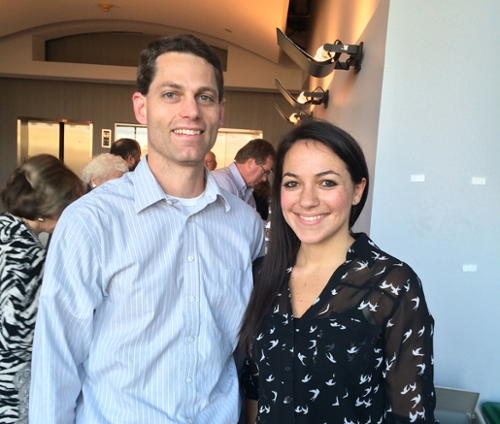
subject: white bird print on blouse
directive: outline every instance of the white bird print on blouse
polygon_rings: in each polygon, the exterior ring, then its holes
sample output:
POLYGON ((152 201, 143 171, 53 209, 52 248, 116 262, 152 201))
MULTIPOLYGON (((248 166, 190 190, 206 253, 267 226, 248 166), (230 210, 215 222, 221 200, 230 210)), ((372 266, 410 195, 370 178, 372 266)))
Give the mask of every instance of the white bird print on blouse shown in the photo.
POLYGON ((335 363, 337 362, 334 358, 332 354, 329 351, 326 355, 327 358, 330 362, 335 363))
POLYGON ((352 346, 351 348, 347 349, 347 353, 350 354, 354 354, 358 352, 360 348, 357 346, 352 346))
POLYGON ((313 375, 307 374, 302 380, 302 382, 306 383, 307 382, 311 380, 312 376, 313 375))
POLYGON ((401 289, 398 285, 398 287, 395 287, 391 284, 393 283, 389 284, 385 280, 380 286, 381 290, 382 289, 390 288, 391 292, 396 296, 398 296, 401 289))
POLYGON ((417 298, 410 299, 415 302, 415 307, 412 309, 417 310, 418 310, 420 302, 420 298, 419 297, 415 297, 417 298))
POLYGON ((384 265, 384 268, 379 272, 374 275, 376 276, 381 275, 385 273, 386 268, 384 265))
POLYGON ((417 364, 417 367, 420 368, 420 373, 419 371, 418 375, 423 375, 424 372, 426 367, 425 363, 421 364, 417 364))
POLYGON ((295 409, 295 412, 298 413, 308 414, 308 406, 303 407, 299 406, 298 405, 295 409))
POLYGON ((418 337, 422 337, 424 335, 425 331, 425 326, 423 326, 421 330, 418 331, 418 337))
POLYGON ((273 395, 273 397, 272 402, 275 403, 277 399, 278 393, 275 391, 271 391, 273 395))
POLYGON ((279 341, 278 339, 274 340, 271 340, 270 342, 270 346, 268 350, 272 350, 274 348, 278 345, 279 341))
POLYGON ((401 393, 402 395, 409 393, 411 391, 415 391, 417 387, 417 383, 415 381, 414 384, 412 384, 406 385, 401 393))
POLYGON ((411 399, 415 403, 412 408, 412 409, 416 408, 419 403, 420 403, 421 399, 421 395, 419 393, 417 396, 411 399))
POLYGON ((424 354, 420 352, 422 348, 423 347, 419 347, 419 348, 412 350, 412 354, 415 356, 425 356, 424 354))
POLYGON ((404 332, 404 336, 405 336, 402 342, 403 343, 405 343, 411 335, 412 333, 412 329, 409 329, 405 334, 404 332))
POLYGON ((355 271, 358 272, 368 267, 368 261, 358 261, 359 268, 354 268, 355 271))
POLYGON ((304 367, 305 365, 303 360, 306 359, 306 356, 304 355, 299 352, 297 356, 300 361, 301 362, 304 367))
POLYGON ((309 392, 313 394, 313 395, 310 400, 315 401, 318 396, 319 396, 320 392, 320 390, 319 389, 315 389, 313 390, 309 390, 309 392))

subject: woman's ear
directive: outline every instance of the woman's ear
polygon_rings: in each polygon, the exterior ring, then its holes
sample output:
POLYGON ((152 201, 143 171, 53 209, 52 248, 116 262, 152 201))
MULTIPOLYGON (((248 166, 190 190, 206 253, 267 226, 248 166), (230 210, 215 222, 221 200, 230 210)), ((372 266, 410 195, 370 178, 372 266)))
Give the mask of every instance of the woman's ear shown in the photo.
POLYGON ((357 205, 360 201, 362 197, 364 190, 366 186, 366 180, 367 179, 363 178, 360 183, 356 184, 354 187, 354 193, 353 198, 352 205, 357 205))

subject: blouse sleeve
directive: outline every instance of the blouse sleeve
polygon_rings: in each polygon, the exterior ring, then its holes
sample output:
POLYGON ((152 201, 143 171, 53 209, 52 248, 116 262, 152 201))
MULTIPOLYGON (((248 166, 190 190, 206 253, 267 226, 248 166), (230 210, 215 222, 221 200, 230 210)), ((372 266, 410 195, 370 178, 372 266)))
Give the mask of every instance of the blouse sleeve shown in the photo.
POLYGON ((385 366, 384 377, 387 405, 387 423, 434 423, 435 392, 433 382, 433 341, 434 321, 426 305, 421 283, 417 275, 409 268, 402 268, 395 277, 401 285, 402 289, 394 305, 392 313, 386 323, 384 331, 385 366))
POLYGON ((258 369, 255 363, 251 360, 245 358, 244 364, 240 378, 241 382, 242 391, 245 398, 254 400, 258 400, 259 394, 258 382, 259 374, 258 369))

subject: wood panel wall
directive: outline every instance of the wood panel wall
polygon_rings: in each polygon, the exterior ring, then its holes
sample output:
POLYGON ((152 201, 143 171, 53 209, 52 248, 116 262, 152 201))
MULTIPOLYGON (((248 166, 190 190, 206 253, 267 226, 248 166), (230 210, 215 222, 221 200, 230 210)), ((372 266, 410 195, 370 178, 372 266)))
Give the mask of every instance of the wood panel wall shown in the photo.
MULTIPOLYGON (((93 155, 108 151, 100 146, 101 128, 114 128, 115 122, 126 123, 137 123, 132 108, 131 96, 135 90, 135 86, 62 81, 7 78, 0 78, 0 185, 2 185, 17 164, 17 118, 24 118, 87 121, 93 122, 93 155)), ((227 101, 224 127, 263 130, 265 139, 276 145, 283 134, 292 127, 279 116, 274 107, 277 102, 281 109, 292 112, 291 108, 279 93, 268 93, 244 91, 227 91, 226 96, 227 101)))

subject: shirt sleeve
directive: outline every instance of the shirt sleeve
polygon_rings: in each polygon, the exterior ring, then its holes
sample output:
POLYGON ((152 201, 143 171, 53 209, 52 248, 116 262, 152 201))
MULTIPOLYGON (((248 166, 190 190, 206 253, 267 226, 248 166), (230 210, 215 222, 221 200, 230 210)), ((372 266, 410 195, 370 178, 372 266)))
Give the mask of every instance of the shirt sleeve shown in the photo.
POLYGON ((403 272, 404 277, 401 281, 403 288, 402 293, 397 300, 390 318, 387 322, 384 334, 385 358, 385 369, 384 373, 387 404, 387 423, 434 423, 433 413, 435 405, 435 394, 433 382, 433 341, 434 321, 428 310, 419 278, 412 271, 409 276, 403 272))
POLYGON ((30 424, 58 424, 74 422, 76 401, 81 391, 80 375, 87 359, 93 332, 93 317, 94 311, 104 298, 100 287, 100 267, 96 237, 86 228, 82 219, 75 214, 69 215, 63 213, 59 221, 49 249, 41 293, 33 347, 32 374, 30 397, 30 424))

